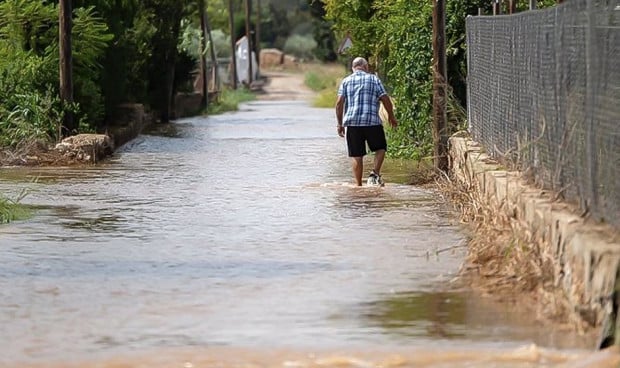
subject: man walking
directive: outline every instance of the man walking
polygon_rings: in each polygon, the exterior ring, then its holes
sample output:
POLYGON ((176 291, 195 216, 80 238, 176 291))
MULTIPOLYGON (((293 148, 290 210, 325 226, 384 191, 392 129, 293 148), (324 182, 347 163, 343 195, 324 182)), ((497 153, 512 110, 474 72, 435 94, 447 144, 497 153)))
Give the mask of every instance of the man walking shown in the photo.
POLYGON ((363 166, 363 158, 366 154, 366 143, 371 151, 375 153, 374 160, 374 167, 369 176, 367 183, 373 185, 384 185, 380 174, 387 147, 385 134, 379 112, 379 102, 382 103, 388 115, 389 124, 393 127, 397 127, 397 122, 393 112, 393 105, 383 85, 377 76, 369 72, 367 60, 361 57, 356 57, 352 63, 352 73, 342 81, 339 87, 336 105, 337 129, 339 136, 345 137, 345 126, 348 156, 352 158, 352 167, 353 175, 358 186, 362 186, 363 166))

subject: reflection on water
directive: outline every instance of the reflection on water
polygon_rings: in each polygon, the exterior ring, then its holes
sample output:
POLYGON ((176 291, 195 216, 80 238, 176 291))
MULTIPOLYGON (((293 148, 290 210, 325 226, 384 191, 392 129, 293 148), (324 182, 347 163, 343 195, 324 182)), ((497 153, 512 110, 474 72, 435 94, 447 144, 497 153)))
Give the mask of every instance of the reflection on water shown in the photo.
POLYGON ((447 292, 427 293, 401 293, 391 298, 367 303, 364 307, 369 323, 376 324, 389 331, 410 336, 427 336, 439 338, 463 338, 467 336, 467 330, 462 328, 467 325, 467 297, 466 293, 447 292))
MULTIPOLYGON (((0 365, 43 362, 63 366, 69 359, 106 362, 113 367, 112 357, 148 356, 153 366, 166 366, 164 350, 177 357, 175 348, 196 347, 191 353, 204 361, 213 347, 224 346, 218 361, 203 366, 248 366, 229 362, 237 351, 251 361, 266 360, 265 366, 339 366, 305 358, 290 364, 278 359, 300 351, 325 351, 343 349, 362 361, 381 361, 387 354, 405 349, 440 349, 428 362, 449 366, 440 358, 453 348, 475 352, 466 358, 473 362, 490 350, 498 355, 533 343, 553 349, 569 349, 554 353, 564 360, 588 345, 572 334, 552 334, 540 330, 535 321, 513 322, 514 313, 502 310, 459 289, 452 281, 463 259, 463 233, 451 222, 445 205, 433 191, 401 184, 406 175, 404 165, 387 163, 384 176, 389 182, 384 188, 351 187, 350 167, 343 140, 334 134, 332 110, 312 109, 301 103, 254 103, 238 113, 185 120, 147 133, 122 148, 111 161, 94 167, 2 169, 0 191, 10 194, 29 188, 25 202, 38 210, 34 218, 0 228, 0 365), (363 353, 377 347, 384 349, 374 358, 363 353), (269 355, 283 348, 281 355, 269 355)), ((516 362, 518 367, 532 366, 530 360, 516 362)), ((416 362, 405 353, 405 362, 416 362)))

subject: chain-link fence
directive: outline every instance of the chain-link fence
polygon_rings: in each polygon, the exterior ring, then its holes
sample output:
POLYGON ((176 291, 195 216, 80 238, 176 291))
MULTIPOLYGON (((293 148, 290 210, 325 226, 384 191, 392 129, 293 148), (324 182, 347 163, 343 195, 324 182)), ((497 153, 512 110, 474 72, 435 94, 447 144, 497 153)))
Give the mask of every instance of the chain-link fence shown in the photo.
POLYGON ((554 8, 520 13, 513 15, 467 17, 468 70, 468 109, 470 130, 475 140, 481 143, 492 156, 517 165, 524 172, 531 173, 536 181, 569 201, 578 203, 583 211, 588 211, 596 218, 611 223, 620 229, 620 0, 569 0, 554 8))

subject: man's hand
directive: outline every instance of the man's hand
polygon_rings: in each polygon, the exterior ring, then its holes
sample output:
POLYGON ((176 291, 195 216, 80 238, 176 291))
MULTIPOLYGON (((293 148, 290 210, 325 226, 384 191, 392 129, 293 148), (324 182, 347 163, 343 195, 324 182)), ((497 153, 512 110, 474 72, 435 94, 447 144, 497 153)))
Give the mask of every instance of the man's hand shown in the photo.
POLYGON ((345 129, 342 125, 338 125, 337 128, 338 135, 341 137, 344 137, 345 135, 345 129))
POLYGON ((398 125, 398 124, 397 120, 393 117, 389 119, 389 123, 392 128, 396 128, 398 125))

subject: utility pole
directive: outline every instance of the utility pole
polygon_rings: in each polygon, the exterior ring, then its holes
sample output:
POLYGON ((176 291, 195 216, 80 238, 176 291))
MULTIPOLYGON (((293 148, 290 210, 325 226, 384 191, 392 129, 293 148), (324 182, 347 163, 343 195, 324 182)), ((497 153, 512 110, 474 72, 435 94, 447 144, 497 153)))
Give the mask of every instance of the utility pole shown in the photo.
POLYGON ((231 73, 231 81, 232 89, 235 90, 237 89, 237 81, 236 58, 236 37, 234 27, 234 13, 232 0, 228 0, 229 22, 229 28, 231 44, 231 65, 230 69, 231 73))
POLYGON ((64 119, 60 134, 62 136, 69 136, 77 130, 77 126, 74 125, 73 113, 65 108, 73 103, 72 61, 71 39, 72 25, 72 9, 71 0, 60 0, 59 5, 59 59, 60 99, 64 108, 64 119))
POLYGON ((537 1, 535 0, 529 0, 529 9, 531 10, 535 10, 537 7, 537 1))
POLYGON ((433 90, 433 129, 434 151, 434 165, 436 169, 444 171, 448 170, 448 154, 447 150, 448 136, 446 99, 447 95, 447 67, 445 47, 446 47, 445 34, 445 0, 434 0, 433 17, 433 90))
POLYGON ((253 81, 253 76, 252 55, 252 40, 251 36, 250 15, 251 15, 250 8, 250 0, 244 0, 245 10, 245 28, 246 36, 248 44, 248 87, 250 87, 253 81))
POLYGON ((255 32, 256 38, 256 43, 255 48, 256 50, 258 67, 260 67, 260 35, 261 13, 261 0, 256 0, 256 9, 257 7, 256 16, 255 32))
POLYGON ((200 18, 201 32, 201 39, 199 51, 200 53, 200 69, 201 91, 202 95, 201 100, 201 105, 204 109, 208 108, 208 94, 207 75, 206 50, 205 43, 207 39, 205 7, 206 7, 205 0, 199 0, 198 2, 200 18))

